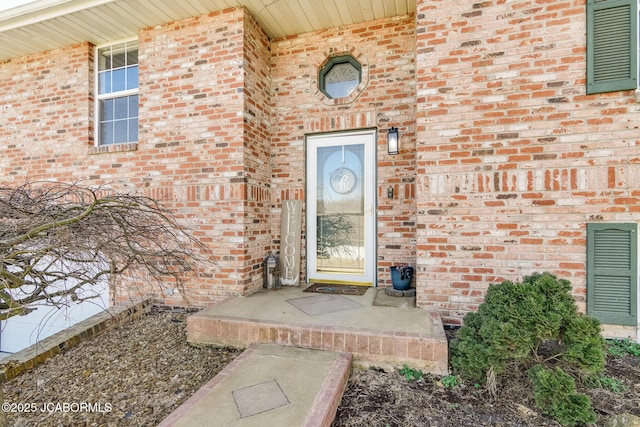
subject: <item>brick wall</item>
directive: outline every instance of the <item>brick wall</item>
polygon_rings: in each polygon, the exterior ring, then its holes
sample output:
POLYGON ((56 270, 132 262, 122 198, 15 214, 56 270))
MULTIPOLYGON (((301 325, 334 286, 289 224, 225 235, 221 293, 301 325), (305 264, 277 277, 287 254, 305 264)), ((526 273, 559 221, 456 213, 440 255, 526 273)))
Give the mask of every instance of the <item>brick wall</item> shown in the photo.
POLYGON ((65 172, 73 179, 81 179, 86 173, 84 163, 77 158, 86 155, 88 146, 92 140, 92 80, 91 76, 93 52, 92 45, 84 43, 40 54, 11 60, 0 65, 0 141, 0 169, 5 180, 22 180, 28 176, 33 179, 51 179, 65 172))
POLYGON ((277 251, 272 245, 271 190, 271 126, 270 45, 269 39, 251 16, 246 16, 244 28, 245 38, 245 54, 243 66, 244 74, 244 86, 243 90, 244 100, 244 136, 244 167, 246 191, 245 196, 244 230, 245 244, 245 281, 248 291, 255 291, 263 286, 262 263, 269 250, 277 251))
MULTIPOLYGON (((535 271, 551 271, 572 281, 576 298, 584 309, 586 248, 585 223, 595 221, 636 221, 640 207, 638 108, 632 92, 585 95, 585 0, 559 2, 515 0, 511 1, 457 2, 418 0, 416 16, 403 16, 293 36, 271 42, 244 9, 232 9, 140 30, 140 143, 99 149, 93 148, 93 47, 87 43, 0 63, 0 124, 2 179, 18 182, 27 178, 77 180, 139 190, 169 203, 183 223, 211 247, 219 266, 188 282, 190 300, 200 306, 232 294, 247 294, 261 287, 261 263, 268 250, 279 250, 280 211, 283 199, 305 199, 305 134, 368 128, 377 128, 378 285, 389 285, 388 265, 402 261, 417 265, 418 305, 440 308, 447 323, 457 323, 481 302, 489 283, 507 279, 516 280, 535 271), (345 101, 329 101, 317 89, 318 68, 332 55, 349 52, 363 64, 363 92, 345 101), (386 132, 393 125, 401 130, 401 155, 387 155, 386 132), (394 188, 394 199, 386 198, 388 187, 394 188)), ((169 285, 159 297, 168 304, 181 302, 169 285)))
POLYGON ((466 311, 476 309, 491 281, 516 280, 535 271, 550 271, 573 282, 575 296, 583 309, 585 299, 586 223, 594 221, 637 221, 640 204, 640 141, 638 137, 638 108, 631 91, 585 96, 586 39, 585 32, 585 0, 557 2, 549 1, 509 1, 459 2, 421 0, 417 9, 417 116, 418 304, 425 307, 439 307, 446 322, 458 323, 466 311))
MULTIPOLYGON (((0 106, 0 137, 2 141, 2 180, 20 183, 26 179, 84 180, 87 185, 99 184, 121 189, 138 191, 163 201, 172 208, 181 222, 210 247, 217 265, 185 282, 190 302, 199 305, 222 299, 229 295, 249 293, 261 285, 261 262, 272 239, 267 235, 269 198, 268 109, 268 45, 267 38, 244 9, 231 9, 139 31, 139 93, 140 99, 139 144, 93 148, 93 45, 83 44, 0 63, 0 106)), ((184 304, 173 283, 167 282, 163 289, 139 287, 116 291, 116 299, 125 299, 132 293, 150 293, 166 304, 184 304)))
POLYGON ((272 42, 272 92, 274 113, 272 139, 272 196, 274 224, 274 246, 279 247, 279 226, 280 210, 283 199, 305 199, 305 134, 368 128, 378 128, 377 153, 378 251, 378 285, 390 285, 389 265, 399 262, 415 263, 415 197, 414 193, 415 173, 415 18, 410 15, 299 35, 272 42), (329 56, 350 52, 363 66, 363 79, 367 85, 357 98, 348 102, 333 102, 322 95, 317 88, 318 70, 329 56), (401 134, 401 153, 395 157, 387 155, 386 132, 390 126, 398 127, 401 134), (387 199, 387 189, 390 185, 395 191, 395 199, 387 199))
MULTIPOLYGON (((142 30, 139 35, 140 135, 138 150, 128 154, 132 161, 139 160, 140 167, 125 168, 124 175, 134 186, 145 188, 148 194, 166 200, 185 224, 194 229, 194 234, 211 248, 218 264, 208 277, 195 278, 189 290, 191 301, 201 304, 232 293, 243 293, 246 289, 244 210, 245 187, 243 121, 244 10, 236 9, 192 18, 142 30)), ((167 294, 168 304, 174 303, 167 294)))

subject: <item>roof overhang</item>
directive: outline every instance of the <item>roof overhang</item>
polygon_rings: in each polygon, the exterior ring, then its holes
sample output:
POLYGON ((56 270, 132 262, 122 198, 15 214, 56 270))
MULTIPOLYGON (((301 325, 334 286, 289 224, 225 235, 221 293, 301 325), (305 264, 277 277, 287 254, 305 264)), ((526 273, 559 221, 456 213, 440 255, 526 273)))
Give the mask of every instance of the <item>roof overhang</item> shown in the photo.
POLYGON ((271 39, 276 39, 317 30, 350 25, 355 23, 414 13, 416 9, 416 0, 179 0, 38 0, 0 12, 0 61, 88 41, 96 45, 134 36, 141 29, 229 8, 243 6, 253 15, 271 39))

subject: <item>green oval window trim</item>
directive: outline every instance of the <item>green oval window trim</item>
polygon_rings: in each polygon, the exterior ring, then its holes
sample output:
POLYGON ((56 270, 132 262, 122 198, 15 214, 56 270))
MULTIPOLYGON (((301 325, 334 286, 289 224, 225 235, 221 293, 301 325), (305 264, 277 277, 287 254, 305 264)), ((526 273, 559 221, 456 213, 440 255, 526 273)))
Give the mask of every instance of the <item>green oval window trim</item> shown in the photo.
POLYGON ((326 96, 331 99, 345 98, 352 94, 356 89, 362 80, 362 67, 360 63, 350 55, 344 55, 330 58, 319 71, 319 90, 326 96))

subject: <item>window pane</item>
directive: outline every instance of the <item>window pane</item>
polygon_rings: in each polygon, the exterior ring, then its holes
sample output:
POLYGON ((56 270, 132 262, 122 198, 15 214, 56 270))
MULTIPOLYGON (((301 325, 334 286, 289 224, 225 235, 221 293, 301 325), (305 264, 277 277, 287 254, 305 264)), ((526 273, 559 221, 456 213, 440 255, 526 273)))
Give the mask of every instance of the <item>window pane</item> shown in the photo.
POLYGON ((112 54, 112 68, 120 68, 125 66, 126 65, 125 60, 126 62, 126 53, 120 49, 120 52, 112 54))
POLYGON ((138 117, 138 95, 128 96, 129 104, 129 117, 131 118, 138 117))
POLYGON ((138 88, 138 66, 135 66, 127 68, 127 89, 134 89, 138 88))
POLYGON ((100 121, 109 121, 114 119, 114 99, 104 100, 100 101, 100 121))
POLYGON ((100 123, 100 133, 99 144, 104 145, 113 144, 113 122, 109 121, 110 122, 100 123))
POLYGON ((128 66, 135 65, 138 63, 138 52, 137 47, 133 48, 130 46, 128 46, 128 49, 130 49, 127 53, 127 64, 128 66))
MULTIPOLYGON (((132 40, 98 49, 96 56, 98 91, 99 98, 116 95, 125 91, 137 92, 139 84, 138 65, 138 40, 132 40)), ((138 117, 139 109, 138 105, 139 99, 137 94, 96 100, 99 117, 98 131, 98 144, 116 144, 138 140, 138 117)))
POLYGON ((125 80, 125 70, 123 69, 119 69, 112 72, 112 92, 122 91, 126 89, 125 80))
POLYGON ((353 80, 349 81, 330 83, 326 83, 325 88, 326 92, 333 98, 335 99, 349 96, 356 88, 360 82, 357 80, 353 80))
POLYGON ((114 122, 114 130, 113 143, 122 143, 127 142, 128 136, 128 120, 117 120, 114 122))
POLYGON ((111 72, 107 71, 105 72, 101 72, 99 75, 99 94, 110 93, 111 91, 111 72))
POLYGON ((138 118, 129 120, 129 137, 128 141, 130 142, 134 142, 138 141, 138 118))
POLYGON ((129 117, 128 106, 128 97, 114 98, 115 107, 114 112, 115 110, 115 120, 121 119, 125 119, 129 117))
POLYGON ((112 68, 111 63, 111 47, 107 47, 98 50, 98 70, 100 71, 107 70, 112 68))

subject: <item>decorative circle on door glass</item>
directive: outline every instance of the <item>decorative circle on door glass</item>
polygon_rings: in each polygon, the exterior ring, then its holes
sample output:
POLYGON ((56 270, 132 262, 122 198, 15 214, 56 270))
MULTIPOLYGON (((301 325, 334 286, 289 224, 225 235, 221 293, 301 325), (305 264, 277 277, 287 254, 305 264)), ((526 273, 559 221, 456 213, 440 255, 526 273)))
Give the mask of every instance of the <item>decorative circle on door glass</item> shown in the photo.
POLYGON ((347 194, 351 193, 354 189, 357 182, 357 178, 354 172, 350 169, 346 167, 340 167, 332 171, 330 175, 330 185, 332 189, 336 192, 340 194, 347 194))

